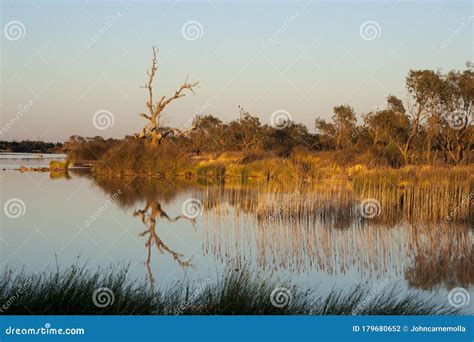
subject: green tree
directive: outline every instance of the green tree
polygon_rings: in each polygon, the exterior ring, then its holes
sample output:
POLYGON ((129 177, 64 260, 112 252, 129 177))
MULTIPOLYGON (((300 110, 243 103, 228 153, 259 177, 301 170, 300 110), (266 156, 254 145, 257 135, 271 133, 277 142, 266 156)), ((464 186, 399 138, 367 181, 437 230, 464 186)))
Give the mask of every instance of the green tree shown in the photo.
POLYGON ((357 119, 353 108, 347 105, 343 105, 341 106, 334 107, 334 114, 332 119, 334 124, 335 132, 336 148, 346 148, 353 145, 353 133, 356 128, 356 123, 357 119))
POLYGON ((405 114, 402 102, 394 96, 390 95, 387 99, 387 109, 371 112, 364 116, 364 123, 367 128, 369 133, 373 140, 373 145, 380 145, 384 148, 389 149, 393 146, 397 148, 406 163, 408 162, 408 157, 405 153, 408 137, 410 133, 410 122, 408 116, 405 114))
POLYGON ((460 164, 464 160, 468 162, 469 157, 468 152, 473 143, 474 136, 473 117, 474 91, 474 72, 468 63, 468 68, 462 72, 458 71, 451 71, 445 76, 443 90, 440 95, 442 99, 444 114, 441 119, 439 139, 445 156, 445 162, 449 158, 456 164, 460 164))

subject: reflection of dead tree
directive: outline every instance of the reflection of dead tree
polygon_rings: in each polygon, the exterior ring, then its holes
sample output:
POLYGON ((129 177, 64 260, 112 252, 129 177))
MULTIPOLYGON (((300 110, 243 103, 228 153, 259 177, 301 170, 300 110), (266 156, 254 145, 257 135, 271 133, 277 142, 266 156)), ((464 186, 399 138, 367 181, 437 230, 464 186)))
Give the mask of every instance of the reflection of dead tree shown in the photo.
POLYGON ((145 244, 145 248, 147 249, 147 256, 146 263, 148 278, 151 287, 153 285, 154 281, 150 266, 151 260, 151 251, 152 245, 155 245, 158 251, 162 254, 165 252, 169 253, 178 263, 181 267, 193 267, 190 260, 183 260, 183 254, 178 253, 169 248, 159 237, 156 232, 156 218, 162 218, 166 219, 170 222, 175 222, 180 219, 184 219, 190 221, 195 229, 195 220, 182 215, 172 218, 161 208, 161 204, 157 200, 151 201, 149 200, 143 210, 136 210, 132 215, 140 217, 141 221, 148 229, 138 234, 142 237, 148 234, 148 239, 145 244))
POLYGON ((174 95, 170 97, 162 96, 159 101, 153 104, 153 82, 158 66, 157 53, 158 55, 158 49, 153 46, 153 52, 152 65, 150 70, 147 70, 148 81, 141 87, 147 89, 148 95, 148 99, 146 105, 150 114, 143 113, 139 113, 140 116, 148 120, 148 123, 137 136, 138 137, 144 139, 148 139, 151 141, 151 145, 155 147, 162 143, 162 142, 168 135, 173 134, 178 135, 188 132, 177 129, 169 129, 165 131, 160 131, 160 126, 159 122, 160 116, 165 107, 173 101, 185 96, 185 92, 189 91, 195 94, 195 88, 199 86, 199 82, 189 83, 187 77, 185 81, 175 93, 174 95))

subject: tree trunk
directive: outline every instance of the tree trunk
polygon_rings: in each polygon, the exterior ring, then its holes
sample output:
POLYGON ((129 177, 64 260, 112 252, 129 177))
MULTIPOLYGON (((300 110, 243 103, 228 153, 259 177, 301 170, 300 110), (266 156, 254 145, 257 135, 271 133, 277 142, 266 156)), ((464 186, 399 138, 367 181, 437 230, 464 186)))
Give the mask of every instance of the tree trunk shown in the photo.
POLYGON ((160 139, 156 131, 153 131, 151 137, 150 146, 154 148, 158 147, 160 140, 160 139))

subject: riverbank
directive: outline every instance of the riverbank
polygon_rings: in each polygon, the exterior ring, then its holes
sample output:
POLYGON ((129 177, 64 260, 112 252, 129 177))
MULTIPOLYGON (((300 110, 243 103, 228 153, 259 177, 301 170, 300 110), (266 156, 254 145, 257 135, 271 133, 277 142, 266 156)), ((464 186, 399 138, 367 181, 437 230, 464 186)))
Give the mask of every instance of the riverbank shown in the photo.
MULTIPOLYGON (((285 203, 285 216, 290 218, 324 216, 333 217, 339 221, 343 216, 349 224, 352 219, 357 219, 357 207, 370 199, 383 210, 371 220, 394 224, 401 220, 446 223, 450 221, 460 223, 469 223, 474 211, 472 203, 474 187, 474 165, 458 166, 426 166, 422 165, 397 168, 384 167, 370 168, 361 164, 340 165, 332 161, 329 155, 312 153, 305 151, 295 151, 285 158, 263 153, 245 153, 229 152, 214 154, 179 156, 174 159, 165 159, 154 156, 146 164, 132 165, 129 159, 123 159, 123 163, 117 163, 116 159, 104 160, 105 164, 96 162, 91 165, 83 161, 52 161, 49 167, 39 167, 19 168, 21 172, 38 171, 49 171, 52 178, 69 178, 69 171, 80 174, 92 175, 93 179, 112 194, 121 189, 125 194, 133 179, 143 180, 146 189, 154 189, 185 186, 201 186, 205 187, 217 185, 237 189, 250 185, 266 194, 260 199, 259 216, 264 217, 280 211, 281 203, 285 203), (285 196, 297 192, 299 196, 293 196, 287 204, 285 196)), ((122 198, 134 198, 133 194, 122 198)), ((132 192, 139 191, 133 187, 132 192)))
POLYGON ((150 153, 150 157, 146 157, 146 153, 134 154, 130 159, 123 155, 115 155, 105 156, 97 162, 74 161, 72 165, 89 163, 94 175, 112 177, 146 177, 196 179, 247 179, 264 180, 275 179, 292 183, 296 180, 303 182, 315 180, 351 180, 356 176, 366 175, 387 174, 403 187, 411 176, 416 177, 433 176, 450 178, 454 174, 463 173, 468 177, 474 173, 474 164, 458 166, 436 165, 413 165, 395 168, 387 166, 369 166, 359 163, 339 163, 334 160, 334 153, 328 152, 315 153, 297 149, 287 156, 280 156, 267 152, 229 152, 199 155, 191 154, 170 154, 165 150, 158 150, 154 153, 150 153))

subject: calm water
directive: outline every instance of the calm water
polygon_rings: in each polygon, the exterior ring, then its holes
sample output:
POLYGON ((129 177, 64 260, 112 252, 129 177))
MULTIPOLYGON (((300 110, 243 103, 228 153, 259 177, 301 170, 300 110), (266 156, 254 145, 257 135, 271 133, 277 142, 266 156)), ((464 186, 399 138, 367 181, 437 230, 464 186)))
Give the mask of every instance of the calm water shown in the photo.
POLYGON ((48 167, 51 160, 63 160, 68 156, 65 154, 50 154, 46 153, 42 154, 32 153, 0 153, 0 170, 10 170, 19 168, 20 166, 43 167, 48 167))
MULTIPOLYGON (((284 282, 288 280, 323 296, 335 288, 348 289, 360 285, 370 288, 386 281, 403 293, 414 291, 434 293, 447 304, 447 293, 452 287, 461 286, 474 293, 472 230, 469 224, 442 226, 436 223, 409 222, 400 218, 399 222, 361 219, 353 202, 356 196, 349 191, 346 184, 323 185, 320 192, 302 188, 275 192, 275 185, 261 184, 177 184, 169 182, 109 179, 95 180, 85 174, 71 173, 69 178, 51 177, 49 173, 30 172, 25 173, 9 170, 0 172, 2 203, 16 197, 24 203, 24 215, 12 219, 2 214, 1 237, 1 268, 23 269, 33 272, 56 269, 56 264, 66 267, 80 260, 93 269, 117 264, 130 265, 132 276, 158 286, 171 286, 178 281, 185 280, 193 282, 216 281, 227 267, 239 268, 246 267, 270 274, 284 282), (183 212, 198 215, 194 220, 184 217, 183 212), (301 209, 310 202, 311 209, 301 209)), ((17 165, 38 163, 37 159, 22 159, 17 165)), ((2 159, 2 165, 14 165, 15 161, 2 159)), ((39 159, 47 165, 49 160, 39 159)))

